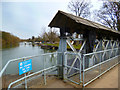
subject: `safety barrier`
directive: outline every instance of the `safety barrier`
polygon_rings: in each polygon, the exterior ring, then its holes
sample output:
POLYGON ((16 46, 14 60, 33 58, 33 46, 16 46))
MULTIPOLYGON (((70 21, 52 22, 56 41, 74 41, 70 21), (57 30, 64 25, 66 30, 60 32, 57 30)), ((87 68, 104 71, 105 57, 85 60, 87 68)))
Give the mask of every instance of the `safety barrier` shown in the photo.
POLYGON ((43 82, 44 80, 44 84, 46 84, 46 76, 49 75, 57 75, 57 56, 58 52, 53 52, 55 53, 46 53, 44 54, 31 56, 25 57, 20 58, 16 59, 9 60, 3 68, 0 73, 0 77, 4 78, 3 79, 3 87, 5 83, 7 83, 4 88, 8 87, 8 89, 11 88, 15 88, 19 87, 23 85, 26 88, 28 88, 27 82, 28 84, 29 82, 38 78, 42 76, 44 78, 43 82), (32 69, 34 69, 22 75, 19 75, 18 68, 18 63, 23 61, 30 60, 28 59, 32 59, 32 69), (6 72, 9 71, 11 72, 6 72), (6 80, 4 79, 7 78, 6 80), (6 82, 4 82, 5 80, 6 82), (16 66, 13 66, 14 65, 16 66), (55 73, 52 73, 53 72, 55 73))
POLYGON ((120 61, 120 50, 119 52, 120 49, 119 48, 115 48, 115 49, 110 49, 96 52, 91 53, 87 54, 84 54, 83 57, 83 82, 82 80, 83 84, 83 87, 87 85, 102 75, 115 66, 120 62, 119 59, 120 61), (87 68, 85 68, 87 64, 86 63, 88 59, 88 58, 91 59, 90 56, 91 58, 94 54, 95 58, 94 60, 93 58, 93 65, 92 66, 88 65, 87 68), (104 54, 104 52, 108 52, 109 53, 113 51, 114 50, 114 52, 115 52, 117 53, 113 56, 110 54, 108 54, 108 58, 102 58, 102 57, 104 54), (99 55, 100 59, 98 57, 99 55))
POLYGON ((9 88, 14 88, 24 85, 25 88, 28 88, 28 82, 32 81, 42 76, 44 79, 44 84, 46 84, 46 76, 50 74, 53 74, 58 75, 58 73, 57 73, 59 69, 57 68, 60 66, 62 66, 63 70, 64 79, 67 80, 68 80, 76 84, 82 85, 84 87, 99 77, 112 68, 118 64, 120 59, 120 51, 119 42, 115 41, 113 43, 113 41, 105 40, 101 43, 99 40, 93 52, 85 54, 84 51, 85 49, 86 39, 83 43, 78 53, 75 48, 74 48, 72 43, 71 43, 69 39, 67 42, 73 51, 74 52, 59 52, 49 53, 38 55, 30 56, 16 59, 10 60, 7 63, 3 68, 0 73, 0 77, 2 77, 4 81, 8 76, 11 79, 6 86, 9 88), (23 61, 30 60, 28 59, 32 59, 32 65, 33 69, 32 72, 25 73, 24 75, 18 75, 18 63, 23 61), (62 65, 60 65, 59 66, 57 61, 58 59, 62 61, 62 65), (64 57, 60 59, 59 57, 61 53, 64 57), (50 73, 54 71, 56 72, 54 73, 50 73), (14 74, 14 75, 11 74, 15 73, 14 74), (12 66, 15 65, 14 67, 12 66), (16 78, 11 78, 14 77, 16 78), (7 72, 8 71, 10 72, 7 72), (13 71, 15 72, 12 72, 13 71))
POLYGON ((79 53, 67 52, 65 53, 67 61, 67 65, 65 66, 67 69, 67 75, 65 79, 70 81, 76 84, 81 85, 84 87, 89 84, 96 79, 102 75, 115 66, 120 62, 120 48, 115 48, 113 49, 109 49, 95 52, 81 55, 79 53), (108 55, 108 58, 104 56, 104 59, 103 56, 105 52, 105 54, 109 53, 108 55), (114 55, 110 54, 111 53, 114 53, 114 55), (74 64, 74 65, 71 64, 75 63, 74 64))

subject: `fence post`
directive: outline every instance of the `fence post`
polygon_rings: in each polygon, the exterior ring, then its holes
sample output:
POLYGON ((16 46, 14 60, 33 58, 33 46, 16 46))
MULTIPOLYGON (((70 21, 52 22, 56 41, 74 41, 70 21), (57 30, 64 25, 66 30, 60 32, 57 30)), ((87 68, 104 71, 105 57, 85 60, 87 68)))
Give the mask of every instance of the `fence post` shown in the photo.
POLYGON ((79 57, 80 62, 79 60, 80 66, 79 70, 80 68, 79 73, 80 71, 80 84, 82 82, 81 79, 81 68, 82 70, 81 66, 82 68, 81 61, 82 58, 80 58, 80 54, 79 55, 78 53, 79 57))
POLYGON ((84 75, 85 63, 85 56, 83 56, 83 89, 84 87, 84 75))
POLYGON ((44 77, 44 83, 46 86, 46 76, 45 67, 45 63, 46 57, 44 55, 43 59, 44 57, 43 62, 44 72, 43 70, 44 77))
POLYGON ((63 72, 64 74, 63 79, 66 80, 67 78, 67 66, 66 68, 67 64, 67 55, 65 51, 64 53, 64 65, 63 70, 64 68, 63 72))
MULTIPOLYGON (((100 48, 99 48, 101 52, 102 50, 102 39, 100 39, 100 48)), ((100 54, 99 61, 100 59, 99 63, 103 62, 102 61, 102 51, 100 54)), ((101 71, 102 67, 101 69, 101 64, 100 64, 99 68, 99 72, 101 75, 101 71)))
MULTIPOLYGON (((27 82, 26 73, 24 74, 25 80, 25 89, 27 89, 27 82)), ((24 61, 25 61, 24 57, 23 60, 24 61)))
POLYGON ((26 72, 25 75, 25 89, 27 89, 27 83, 26 72))

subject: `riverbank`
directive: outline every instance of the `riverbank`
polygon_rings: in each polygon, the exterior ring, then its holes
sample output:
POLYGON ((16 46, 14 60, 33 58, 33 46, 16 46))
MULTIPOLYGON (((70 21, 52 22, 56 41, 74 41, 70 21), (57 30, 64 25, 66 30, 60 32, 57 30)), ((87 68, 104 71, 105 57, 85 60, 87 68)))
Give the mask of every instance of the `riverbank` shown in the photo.
MULTIPOLYGON (((50 43, 45 43, 38 45, 41 46, 42 49, 48 49, 57 50, 59 46, 59 43, 52 44, 50 43)), ((76 50, 79 50, 81 46, 81 44, 77 45, 73 45, 76 50)), ((67 50, 71 50, 70 46, 67 45, 67 50)))
POLYGON ((2 37, 0 41, 2 42, 2 49, 5 48, 10 48, 19 46, 20 38, 19 38, 16 36, 15 36, 8 32, 2 31, 0 31, 1 34, 2 32, 2 37))

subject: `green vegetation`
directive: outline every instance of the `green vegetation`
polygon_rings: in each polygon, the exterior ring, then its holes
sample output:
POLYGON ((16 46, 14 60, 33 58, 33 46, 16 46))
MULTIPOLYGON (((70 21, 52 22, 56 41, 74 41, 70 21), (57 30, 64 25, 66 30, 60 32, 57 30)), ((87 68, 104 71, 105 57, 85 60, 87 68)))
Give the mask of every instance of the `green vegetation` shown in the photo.
MULTIPOLYGON (((58 47, 59 45, 59 43, 52 44, 50 43, 44 43, 46 44, 42 44, 48 46, 53 46, 58 47)), ((81 45, 81 44, 77 45, 73 45, 75 49, 80 49, 81 45)), ((67 45, 67 49, 70 49, 70 46, 67 45)))
POLYGON ((55 46, 58 47, 59 45, 59 43, 52 44, 50 43, 44 43, 43 45, 51 46, 55 46))
POLYGON ((2 40, 1 38, 2 42, 2 48, 6 48, 18 46, 20 41, 21 40, 17 37, 7 32, 1 31, 2 33, 2 40))

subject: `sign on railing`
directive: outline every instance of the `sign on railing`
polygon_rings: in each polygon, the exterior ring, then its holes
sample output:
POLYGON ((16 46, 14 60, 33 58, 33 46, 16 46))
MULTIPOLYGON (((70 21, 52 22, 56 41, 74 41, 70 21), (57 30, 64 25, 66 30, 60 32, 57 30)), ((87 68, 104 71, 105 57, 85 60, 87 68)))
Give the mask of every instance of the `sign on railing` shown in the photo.
POLYGON ((21 75, 31 70, 32 70, 32 59, 31 59, 21 62, 18 63, 19 69, 19 75, 21 75))

